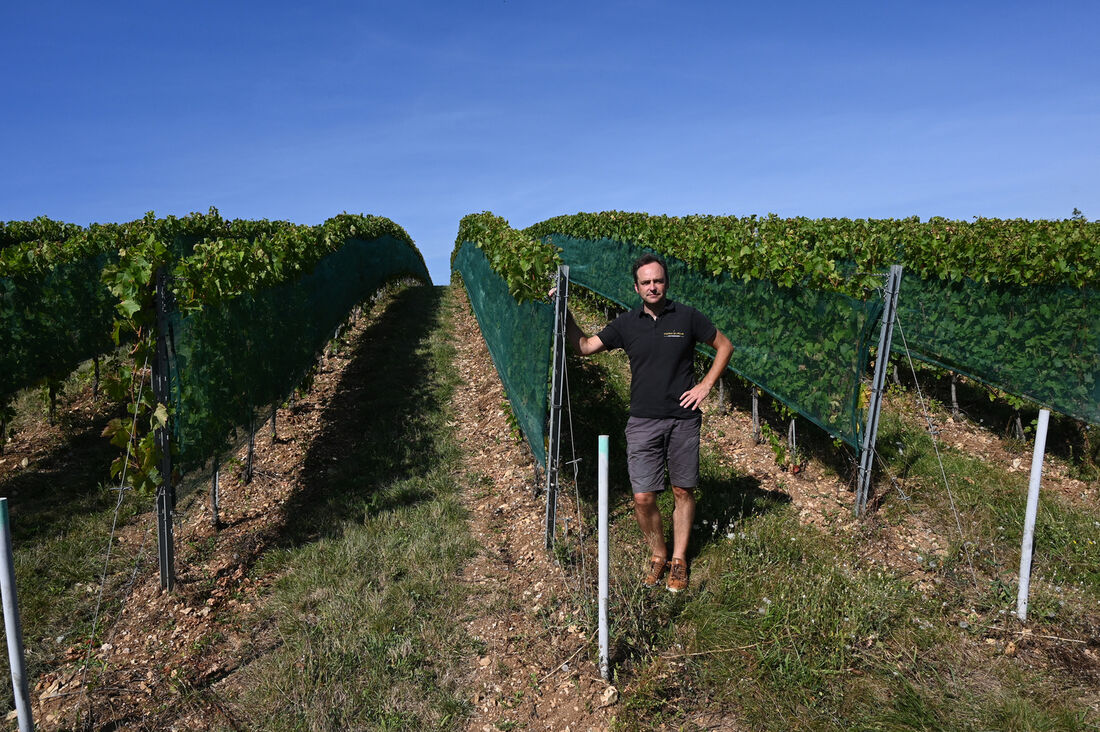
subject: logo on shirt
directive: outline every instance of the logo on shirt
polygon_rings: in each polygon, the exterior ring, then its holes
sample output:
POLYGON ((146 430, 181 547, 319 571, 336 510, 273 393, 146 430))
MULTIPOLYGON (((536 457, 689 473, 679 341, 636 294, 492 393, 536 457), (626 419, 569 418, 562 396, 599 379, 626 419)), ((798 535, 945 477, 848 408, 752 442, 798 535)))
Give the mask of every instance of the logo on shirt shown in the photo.
POLYGON ((664 333, 663 332, 663 336, 667 338, 681 338, 686 337, 685 333, 681 331, 668 331, 664 333))

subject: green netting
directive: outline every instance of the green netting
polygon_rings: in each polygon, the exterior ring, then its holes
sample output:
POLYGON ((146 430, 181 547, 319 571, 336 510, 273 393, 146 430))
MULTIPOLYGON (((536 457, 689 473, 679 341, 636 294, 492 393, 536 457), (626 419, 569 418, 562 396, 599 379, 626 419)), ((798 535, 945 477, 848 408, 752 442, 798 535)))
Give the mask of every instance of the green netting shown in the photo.
POLYGON ((924 279, 905 273, 898 302, 898 325, 902 331, 894 333, 893 350, 901 352, 906 345, 917 358, 964 374, 1009 393, 1046 405, 1057 411, 1093 423, 1100 423, 1100 292, 1090 289, 1015 286, 991 283, 924 279))
POLYGON ((295 280, 185 315, 176 313, 170 317, 170 379, 174 412, 172 426, 182 468, 192 468, 225 451, 236 427, 248 425, 258 412, 283 401, 300 382, 338 326, 356 304, 366 299, 391 279, 407 275, 427 283, 431 280, 418 252, 406 242, 385 236, 369 241, 350 239, 342 248, 319 261, 312 271, 295 280))
POLYGON ((509 292, 505 281, 490 268, 488 260, 476 245, 465 241, 453 259, 453 268, 461 274, 475 315, 512 407, 513 412, 538 462, 546 467, 546 423, 554 315, 552 307, 545 303, 530 302, 518 303, 509 292))
MULTIPOLYGON (((734 351, 729 368, 764 389, 785 405, 852 446, 858 447, 864 419, 860 403, 860 381, 867 365, 868 349, 883 306, 877 301, 865 302, 835 293, 804 289, 779 287, 767 281, 745 281, 726 275, 713 276, 696 271, 681 261, 665 256, 669 269, 671 297, 701 310, 733 342, 734 351)), ((570 266, 570 281, 629 308, 640 302, 632 286, 631 265, 636 258, 648 250, 608 239, 592 241, 551 234, 550 241, 562 250, 561 259, 570 266)))
POLYGON ((111 333, 116 302, 100 278, 109 257, 106 253, 72 262, 58 264, 48 272, 0 278, 0 401, 46 377, 63 378, 82 362, 112 348, 111 333))

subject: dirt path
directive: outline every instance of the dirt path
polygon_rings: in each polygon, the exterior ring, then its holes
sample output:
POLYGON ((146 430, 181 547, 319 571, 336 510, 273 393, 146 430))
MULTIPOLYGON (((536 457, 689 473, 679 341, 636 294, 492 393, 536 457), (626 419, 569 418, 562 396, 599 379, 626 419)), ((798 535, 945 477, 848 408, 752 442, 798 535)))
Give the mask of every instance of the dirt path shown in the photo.
MULTIPOLYGON (((467 728, 472 730, 517 729, 574 730, 605 729, 611 720, 611 704, 617 693, 601 679, 598 667, 590 660, 595 645, 578 617, 576 580, 569 580, 545 549, 544 500, 533 497, 532 457, 512 438, 502 406, 506 398, 481 334, 461 291, 455 292, 461 302, 454 319, 457 353, 455 365, 464 382, 456 391, 453 408, 468 471, 484 477, 481 490, 465 497, 474 536, 479 538, 482 547, 462 577, 471 589, 469 633, 485 647, 482 653, 467 660, 475 710, 467 728)), ((575 515, 575 507, 567 495, 559 502, 560 515, 575 515)))

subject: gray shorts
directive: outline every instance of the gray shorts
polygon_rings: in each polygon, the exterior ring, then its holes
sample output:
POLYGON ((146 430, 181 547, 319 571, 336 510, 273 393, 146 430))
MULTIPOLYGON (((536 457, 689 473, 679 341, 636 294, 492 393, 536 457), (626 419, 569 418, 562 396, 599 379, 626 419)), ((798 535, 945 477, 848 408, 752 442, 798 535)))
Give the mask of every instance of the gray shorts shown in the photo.
POLYGON ((699 454, 701 415, 686 419, 629 417, 625 432, 626 437, 628 470, 633 492, 638 493, 661 491, 665 488, 665 470, 666 464, 671 485, 687 489, 696 488, 699 482, 699 454))

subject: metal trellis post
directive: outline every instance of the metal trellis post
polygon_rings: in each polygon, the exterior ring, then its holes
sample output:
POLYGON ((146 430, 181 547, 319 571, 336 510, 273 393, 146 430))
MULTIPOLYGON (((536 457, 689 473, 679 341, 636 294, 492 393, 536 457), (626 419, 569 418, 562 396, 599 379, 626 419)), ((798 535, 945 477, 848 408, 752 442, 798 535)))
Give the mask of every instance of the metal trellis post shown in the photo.
POLYGON ((757 385, 753 384, 751 388, 752 410, 752 421, 753 439, 756 444, 760 444, 763 442, 759 412, 759 393, 757 385))
POLYGON ((1029 597, 1031 566, 1034 544, 1035 527, 1045 446, 1050 414, 1050 409, 1043 408, 1039 411, 1025 514, 1025 522, 1022 540, 1017 603, 1017 617, 1026 623, 1029 597))
POLYGON ((254 412, 250 410, 249 427, 249 437, 247 451, 247 457, 245 475, 245 483, 251 483, 254 473, 255 434, 255 416, 254 412))
MULTIPOLYGON (((175 582, 174 561, 174 535, 172 517, 175 505, 175 494, 172 482, 171 447, 168 427, 160 427, 155 434, 155 442, 161 453, 159 469, 161 476, 161 482, 157 490, 158 555, 162 590, 173 591, 175 582)), ((169 404, 168 347, 168 303, 167 280, 166 271, 162 268, 157 272, 155 298, 157 329, 156 355, 153 365, 152 384, 156 401, 165 405, 169 404)))
POLYGON ((598 635, 601 677, 605 680, 610 680, 609 657, 608 610, 609 592, 609 510, 608 487, 609 439, 608 435, 599 435, 598 441, 598 635))
POLYGON ((0 498, 0 594, 2 598, 5 631, 7 642, 9 663, 19 730, 23 732, 30 732, 34 729, 25 661, 24 643, 17 597, 7 498, 0 498))
POLYGON ((862 515, 865 510, 868 498, 880 415, 894 327, 903 269, 901 265, 892 265, 887 280, 881 329, 872 384, 872 389, 862 447, 860 453, 860 464, 854 511, 857 516, 862 515))
POLYGON ((554 304, 555 313, 553 339, 549 429, 548 433, 549 439, 546 461, 546 548, 550 550, 554 546, 556 523, 556 508, 560 462, 560 447, 561 417, 565 372, 565 336, 569 281, 569 269, 567 265, 561 265, 558 270, 554 304))
POLYGON ((212 520, 215 530, 219 529, 221 525, 219 512, 220 508, 220 480, 219 457, 215 456, 213 460, 212 480, 210 497, 211 501, 212 520))

